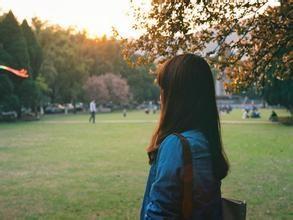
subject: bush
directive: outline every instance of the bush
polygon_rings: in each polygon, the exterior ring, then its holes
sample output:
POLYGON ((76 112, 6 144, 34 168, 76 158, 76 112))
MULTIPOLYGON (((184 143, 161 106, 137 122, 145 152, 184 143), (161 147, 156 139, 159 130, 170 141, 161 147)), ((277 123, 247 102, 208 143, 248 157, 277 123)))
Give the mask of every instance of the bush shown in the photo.
POLYGON ((291 126, 293 125, 293 117, 291 116, 287 117, 278 117, 278 121, 282 124, 284 125, 291 126))

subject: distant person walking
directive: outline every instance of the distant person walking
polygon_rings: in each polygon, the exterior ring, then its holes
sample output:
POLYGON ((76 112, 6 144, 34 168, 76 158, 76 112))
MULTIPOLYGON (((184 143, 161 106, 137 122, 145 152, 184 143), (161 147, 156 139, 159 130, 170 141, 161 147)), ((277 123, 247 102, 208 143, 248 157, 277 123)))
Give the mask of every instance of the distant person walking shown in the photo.
POLYGON ((95 119, 96 109, 96 104, 95 100, 92 100, 90 103, 90 115, 89 122, 95 123, 95 119))

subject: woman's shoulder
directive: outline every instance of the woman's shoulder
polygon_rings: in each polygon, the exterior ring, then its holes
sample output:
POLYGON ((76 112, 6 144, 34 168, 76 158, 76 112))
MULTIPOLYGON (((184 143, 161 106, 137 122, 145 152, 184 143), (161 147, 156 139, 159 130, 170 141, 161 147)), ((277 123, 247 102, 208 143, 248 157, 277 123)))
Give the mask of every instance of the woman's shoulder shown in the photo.
MULTIPOLYGON (((189 130, 181 133, 188 141, 190 145, 191 148, 197 148, 198 150, 207 149, 208 147, 208 142, 204 134, 201 132, 197 130, 189 130)), ((162 152, 167 153, 164 151, 168 151, 168 155, 169 154, 179 153, 182 152, 181 142, 179 138, 179 137, 174 134, 169 134, 161 143, 159 148, 159 152, 162 152)))
MULTIPOLYGON (((208 142, 205 136, 201 131, 195 130, 189 130, 181 133, 181 135, 182 135, 188 140, 191 145, 194 143, 201 143, 205 145, 209 143, 208 142)), ((174 134, 169 134, 162 142, 160 145, 160 147, 163 146, 169 146, 180 145, 180 140, 178 136, 174 134)))
POLYGON ((208 141, 204 134, 201 131, 197 130, 191 130, 183 132, 182 131, 182 135, 188 140, 191 147, 203 148, 207 148, 208 146, 208 141))
MULTIPOLYGON (((202 132, 195 130, 191 130, 180 133, 188 140, 188 141, 191 147, 196 146, 207 146, 208 144, 207 140, 203 134, 202 132)), ((179 138, 179 137, 174 134, 169 134, 169 135, 165 137, 165 138, 160 145, 159 150, 160 151, 166 151, 164 150, 173 151, 182 151, 181 146, 181 142, 179 138)))
POLYGON ((163 166, 165 171, 170 169, 172 167, 171 171, 174 167, 181 167, 183 162, 182 159, 182 153, 183 153, 181 144, 180 140, 176 135, 172 134, 169 134, 163 141, 160 145, 157 156, 156 162, 157 166, 163 166))
MULTIPOLYGON (((182 156, 183 152, 181 140, 180 141, 179 137, 174 134, 169 134, 162 142, 159 147, 157 156, 156 163, 163 164, 172 164, 172 166, 182 165, 183 160, 182 156)), ((209 155, 208 144, 207 140, 204 135, 200 131, 194 130, 189 130, 191 131, 186 131, 181 133, 188 141, 190 145, 191 151, 195 158, 209 155)))
POLYGON ((181 151, 180 147, 181 143, 179 138, 174 134, 170 134, 166 137, 165 138, 160 145, 159 150, 159 152, 166 151, 170 152, 173 151, 171 152, 177 151, 181 151))

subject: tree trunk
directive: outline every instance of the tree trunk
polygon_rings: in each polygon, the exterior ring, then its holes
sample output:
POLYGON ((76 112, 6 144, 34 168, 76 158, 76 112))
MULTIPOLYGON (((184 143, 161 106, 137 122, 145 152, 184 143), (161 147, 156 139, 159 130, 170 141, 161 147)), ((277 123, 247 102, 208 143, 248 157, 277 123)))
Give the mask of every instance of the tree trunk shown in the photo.
POLYGON ((73 104, 73 113, 76 114, 76 102, 74 98, 72 102, 73 104))
POLYGON ((21 119, 22 117, 21 107, 18 107, 16 111, 17 113, 17 119, 21 119))
POLYGON ((262 108, 266 108, 266 102, 263 98, 262 101, 262 108))

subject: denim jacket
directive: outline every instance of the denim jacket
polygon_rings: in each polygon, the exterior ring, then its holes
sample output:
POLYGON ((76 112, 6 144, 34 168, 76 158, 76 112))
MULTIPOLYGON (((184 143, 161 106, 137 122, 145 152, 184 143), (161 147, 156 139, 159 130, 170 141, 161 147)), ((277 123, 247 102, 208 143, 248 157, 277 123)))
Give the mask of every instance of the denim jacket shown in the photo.
MULTIPOLYGON (((166 219, 171 220, 176 219, 180 219, 182 215, 181 211, 182 203, 182 185, 183 163, 183 155, 181 143, 179 138, 173 134, 166 137, 160 145, 156 159, 152 165, 149 174, 141 210, 140 219, 143 220, 161 220, 166 219)), ((208 147, 208 142, 202 133, 196 130, 192 130, 181 133, 188 141, 190 145, 192 155, 193 175, 193 203, 202 204, 199 208, 194 208, 192 214, 192 219, 213 219, 222 220, 221 194, 220 188, 221 186, 221 181, 214 178, 212 170, 211 158, 208 147), (200 201, 201 199, 198 193, 198 187, 200 187, 202 194, 209 194, 211 199, 207 202, 200 201)))

